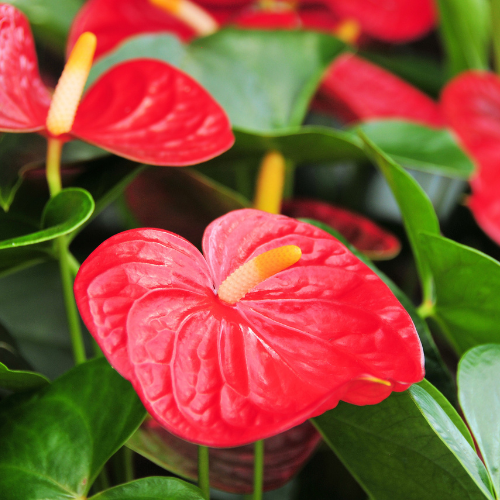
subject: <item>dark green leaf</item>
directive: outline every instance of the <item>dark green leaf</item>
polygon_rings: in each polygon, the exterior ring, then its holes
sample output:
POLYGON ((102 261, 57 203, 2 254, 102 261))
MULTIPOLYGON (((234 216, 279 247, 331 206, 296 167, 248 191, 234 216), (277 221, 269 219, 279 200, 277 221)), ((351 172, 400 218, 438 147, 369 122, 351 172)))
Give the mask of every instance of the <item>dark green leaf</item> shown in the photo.
POLYGON ((378 148, 361 130, 360 135, 364 142, 366 154, 376 163, 384 176, 392 191, 401 211, 405 227, 414 255, 422 285, 424 300, 430 301, 432 294, 432 277, 429 265, 425 259, 419 238, 419 233, 425 231, 430 233, 439 234, 439 223, 431 202, 418 183, 395 162, 378 148))
POLYGON ((11 370, 1 362, 0 364, 0 387, 6 389, 17 392, 40 388, 48 384, 49 380, 42 375, 35 372, 18 370, 11 370))
POLYGON ((438 0, 437 5, 439 9, 440 27, 440 34, 446 50, 449 76, 454 76, 463 71, 470 69, 487 70, 489 66, 489 48, 491 32, 490 7, 488 0, 438 0))
POLYGON ((267 132, 300 125, 304 118, 310 101, 328 64, 343 50, 344 44, 335 38, 319 33, 294 30, 290 31, 263 31, 224 29, 211 36, 195 40, 188 46, 183 46, 169 35, 149 35, 136 37, 123 44, 113 53, 99 61, 94 67, 89 80, 94 81, 97 76, 120 61, 145 56, 160 59, 180 67, 203 85, 225 109, 234 127, 255 132, 267 132))
POLYGON ((500 456, 499 452, 500 442, 500 344, 487 344, 473 348, 466 353, 459 363, 458 372, 459 397, 461 406, 467 421, 473 433, 493 482, 493 486, 498 496, 500 492, 500 456))
MULTIPOLYGON (((335 408, 314 419, 315 424, 327 442, 368 493, 373 500, 392 500, 396 499, 415 500, 482 500, 493 497, 484 494, 483 483, 478 484, 473 477, 477 470, 467 471, 450 447, 470 446, 462 434, 453 424, 444 411, 438 411, 434 416, 439 424, 448 426, 446 438, 431 426, 425 417, 432 421, 430 414, 424 417, 424 410, 417 405, 413 395, 410 391, 395 393, 377 405, 359 407, 342 402, 335 408)), ((426 397, 432 399, 423 387, 426 397)), ((434 411, 436 402, 432 401, 434 411)))
POLYGON ((418 313, 412 302, 394 282, 374 265, 371 261, 353 246, 337 231, 323 223, 309 219, 300 219, 305 222, 309 223, 324 230, 342 242, 355 255, 380 277, 389 288, 409 314, 416 327, 424 351, 425 359, 425 366, 426 378, 446 395, 450 401, 455 402, 456 398, 455 394, 456 390, 454 381, 449 371, 441 357, 426 323, 418 313))
POLYGON ((13 5, 23 12, 28 18, 35 35, 45 42, 49 44, 54 48, 59 50, 62 55, 64 52, 64 46, 72 20, 82 5, 84 0, 65 0, 61 2, 60 0, 7 0, 5 2, 13 5))
POLYGON ((53 500, 73 498, 79 499, 85 496, 104 463, 115 453, 139 426, 146 412, 129 383, 110 367, 105 359, 101 358, 78 366, 48 386, 29 396, 21 395, 8 396, 0 405, 0 488, 3 500, 39 500, 44 497, 53 500))
POLYGON ((423 234, 420 239, 421 247, 434 278, 436 299, 430 315, 436 320, 451 343, 460 355, 470 348, 483 343, 495 342, 498 338, 500 319, 500 263, 488 256, 476 250, 435 234, 423 234))
POLYGON ((94 209, 94 202, 91 195, 85 190, 78 188, 66 188, 49 201, 46 206, 42 215, 42 230, 36 231, 9 239, 0 242, 0 250, 7 249, 12 249, 28 245, 33 245, 54 239, 71 232, 83 224, 91 215, 94 209))
POLYGON ((205 500, 199 488, 193 485, 176 478, 166 477, 150 477, 141 479, 109 489, 91 497, 89 500, 205 500))
POLYGON ((393 120, 368 121, 358 127, 382 150, 397 162, 408 168, 430 172, 445 176, 468 179, 474 171, 474 166, 472 162, 459 146, 456 140, 447 129, 435 129, 408 122, 393 120))

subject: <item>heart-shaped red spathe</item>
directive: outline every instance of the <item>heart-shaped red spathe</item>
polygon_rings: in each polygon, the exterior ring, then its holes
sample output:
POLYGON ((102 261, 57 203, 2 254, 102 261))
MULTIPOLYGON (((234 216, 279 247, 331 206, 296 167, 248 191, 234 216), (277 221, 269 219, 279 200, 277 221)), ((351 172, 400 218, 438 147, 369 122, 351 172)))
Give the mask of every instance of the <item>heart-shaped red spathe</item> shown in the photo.
POLYGON ((432 29, 436 21, 436 8, 433 0, 326 0, 332 9, 341 19, 355 19, 361 26, 362 31, 371 37, 389 42, 405 42, 423 36, 432 29))
POLYGON ((401 249, 401 244, 395 236, 381 228, 365 217, 327 203, 310 199, 293 199, 284 201, 282 207, 282 213, 295 218, 310 218, 324 223, 335 229, 340 233, 355 247, 371 259, 389 259, 395 257, 401 249))
POLYGON ((68 38, 67 50, 69 54, 79 36, 88 30, 97 36, 97 45, 95 55, 95 60, 113 49, 126 38, 136 35, 150 33, 169 32, 176 35, 183 41, 188 41, 195 36, 194 30, 179 19, 154 5, 148 0, 90 0, 81 8, 73 21, 68 38))
POLYGON ((189 441, 216 447, 241 445, 282 432, 336 405, 340 399, 357 404, 374 404, 388 396, 392 390, 401 391, 423 378, 423 355, 417 333, 408 315, 383 282, 334 238, 317 228, 286 217, 244 208, 230 213, 209 224, 203 239, 204 258, 189 242, 167 231, 148 229, 127 231, 107 240, 84 262, 75 282, 75 296, 84 321, 114 367, 133 384, 149 412, 171 432, 189 441), (239 266, 267 250, 291 244, 301 247, 302 256, 298 263, 261 283, 233 306, 219 300, 216 291, 221 282, 239 266))
POLYGON ((468 201, 468 205, 481 228, 495 241, 500 244, 500 199, 498 195, 500 188, 500 78, 492 73, 476 71, 469 71, 463 73, 451 81, 443 91, 441 99, 443 111, 450 125, 458 135, 462 143, 476 161, 477 171, 471 180, 472 194, 468 201))
POLYGON ((317 108, 334 114, 347 121, 355 121, 382 118, 395 118, 405 119, 433 127, 441 127, 445 124, 438 104, 417 89, 383 69, 361 58, 351 54, 344 54, 337 58, 329 68, 321 84, 315 103, 317 108))
POLYGON ((51 99, 50 94, 41 81, 33 39, 29 25, 24 15, 10 5, 0 4, 0 127, 2 131, 14 132, 18 131, 29 132, 42 130, 45 126, 45 122, 51 99))
POLYGON ((99 79, 85 95, 78 109, 72 131, 74 136, 130 159, 156 165, 182 166, 201 162, 210 159, 231 147, 234 141, 229 120, 223 110, 203 87, 186 74, 160 61, 149 59, 138 59, 122 63, 112 68, 99 79))

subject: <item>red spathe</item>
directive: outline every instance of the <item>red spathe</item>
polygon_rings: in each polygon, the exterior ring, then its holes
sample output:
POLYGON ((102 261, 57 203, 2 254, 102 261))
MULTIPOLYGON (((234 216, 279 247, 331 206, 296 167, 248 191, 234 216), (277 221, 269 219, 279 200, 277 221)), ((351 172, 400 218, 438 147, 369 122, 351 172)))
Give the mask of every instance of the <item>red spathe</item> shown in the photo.
POLYGON ((413 324, 407 313, 383 282, 334 238, 313 226, 286 217, 248 209, 230 212, 209 225, 203 239, 204 258, 189 242, 170 232, 154 229, 131 230, 112 237, 95 250, 82 266, 75 282, 75 296, 84 321, 114 367, 133 384, 149 412, 171 432, 191 442, 218 447, 242 445, 277 434, 335 406, 342 400, 361 405, 378 403, 393 391, 402 391, 424 377, 422 348, 413 324), (239 266, 267 250, 291 244, 301 247, 302 256, 298 263, 261 283, 233 306, 221 302, 215 293, 220 283, 239 266), (389 385, 368 381, 373 378, 386 380, 389 385))

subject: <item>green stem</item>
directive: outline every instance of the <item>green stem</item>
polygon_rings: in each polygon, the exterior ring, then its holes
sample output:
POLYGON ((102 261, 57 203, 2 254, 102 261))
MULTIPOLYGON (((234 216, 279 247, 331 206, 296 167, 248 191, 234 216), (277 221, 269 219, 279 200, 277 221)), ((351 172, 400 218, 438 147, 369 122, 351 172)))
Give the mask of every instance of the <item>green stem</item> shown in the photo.
POLYGON ((209 477, 209 447, 198 445, 198 485, 202 492, 202 494, 205 500, 210 500, 209 477))
POLYGON ((50 138, 48 140, 48 145, 46 163, 46 176, 51 197, 53 197, 61 191, 62 185, 60 171, 60 162, 63 143, 60 139, 50 138))
POLYGON ((74 360, 77 365, 86 361, 85 349, 83 339, 80 323, 80 319, 73 292, 73 277, 70 264, 68 257, 69 252, 65 235, 61 236, 56 239, 56 244, 59 256, 60 272, 63 290, 63 296, 67 315, 67 319, 73 348, 74 360))
POLYGON ((71 252, 68 252, 68 264, 71 270, 74 279, 79 270, 80 264, 78 261, 71 252))
POLYGON ((254 443, 254 490, 252 500, 262 500, 263 490, 263 483, 264 461, 264 440, 259 440, 254 443))
POLYGON ((110 483, 106 468, 104 465, 99 474, 94 482, 92 489, 96 494, 100 492, 110 488, 110 483))
POLYGON ((123 447, 113 456, 111 460, 113 467, 115 483, 118 484, 123 484, 131 481, 134 479, 133 464, 133 451, 125 446, 121 446, 123 447))
POLYGON ((500 0, 491 0, 491 10, 492 28, 493 43, 494 53, 495 67, 497 74, 500 74, 500 0))

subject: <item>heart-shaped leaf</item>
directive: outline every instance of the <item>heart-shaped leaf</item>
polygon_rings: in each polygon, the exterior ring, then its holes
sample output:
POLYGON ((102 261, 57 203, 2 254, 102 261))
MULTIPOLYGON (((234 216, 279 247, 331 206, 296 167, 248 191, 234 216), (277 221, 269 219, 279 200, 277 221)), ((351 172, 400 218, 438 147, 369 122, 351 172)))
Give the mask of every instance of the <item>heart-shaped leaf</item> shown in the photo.
POLYGON ((28 245, 33 245, 51 240, 71 232, 83 224, 91 215, 94 209, 94 202, 91 195, 83 189, 79 188, 68 188, 63 190, 48 202, 42 215, 42 226, 44 229, 20 236, 1 241, 0 244, 0 250, 7 249, 12 249, 28 245))
POLYGON ((81 498, 86 495, 103 465, 123 444, 137 428, 145 416, 145 412, 130 384, 120 377, 103 358, 79 365, 48 386, 31 395, 12 395, 0 403, 0 444, 2 451, 0 458, 0 488, 3 500, 25 500, 81 498))
POLYGON ((410 500, 460 500, 464 498, 481 500, 494 498, 489 491, 486 472, 466 437, 463 423, 458 428, 455 423, 459 417, 446 401, 446 411, 440 404, 445 402, 444 398, 438 402, 433 398, 429 383, 423 382, 402 393, 394 393, 384 401, 376 405, 359 407, 343 403, 313 420, 327 442, 368 493, 373 500, 392 500, 396 498, 404 498, 410 500))
POLYGON ((470 159, 459 146, 456 140, 447 129, 435 129, 414 123, 396 120, 368 121, 358 127, 382 150, 397 162, 406 167, 456 178, 468 179, 474 171, 474 165, 470 159))
POLYGON ((188 46, 182 46, 176 38, 168 35, 149 35, 135 37, 124 43, 113 53, 99 61, 94 67, 89 78, 91 83, 99 75, 119 62, 138 57, 153 57, 175 65, 192 76, 210 92, 226 111, 234 127, 255 132, 266 132, 301 125, 309 103, 326 67, 344 47, 343 43, 332 37, 320 33, 301 31, 263 31, 224 29, 211 36, 196 40, 188 46))
POLYGON ((13 391, 19 392, 43 387, 49 383, 48 379, 42 375, 34 372, 19 370, 11 370, 1 362, 0 364, 0 387, 13 391))
POLYGON ((435 234, 439 234, 439 223, 431 202, 425 193, 415 180, 397 164, 377 147, 361 130, 360 135, 365 145, 366 153, 380 169, 392 191, 401 211, 406 231, 413 251, 423 290, 424 299, 430 302, 432 295, 432 277, 429 265, 426 261, 419 238, 419 233, 425 231, 435 234))
POLYGON ((204 500, 205 497, 201 493, 200 489, 193 485, 185 482, 179 479, 168 477, 148 477, 117 486, 94 495, 88 500, 190 500, 204 500))
POLYGON ((498 451, 500 444, 500 389, 499 385, 500 375, 500 344, 486 344, 474 348, 468 351, 460 361, 458 371, 459 398, 462 410, 477 442, 487 468, 490 474, 497 497, 500 493, 500 456, 498 451))
POLYGON ((479 344, 488 343, 497 341, 500 321, 500 263, 488 256, 476 250, 435 234, 421 234, 420 247, 434 277, 436 299, 431 314, 436 320, 446 336, 459 354, 479 344))

